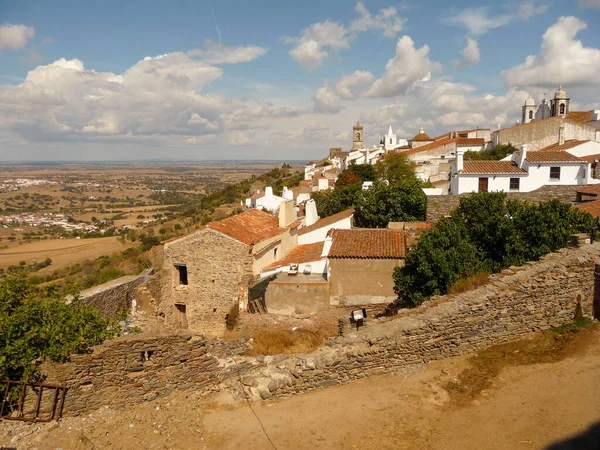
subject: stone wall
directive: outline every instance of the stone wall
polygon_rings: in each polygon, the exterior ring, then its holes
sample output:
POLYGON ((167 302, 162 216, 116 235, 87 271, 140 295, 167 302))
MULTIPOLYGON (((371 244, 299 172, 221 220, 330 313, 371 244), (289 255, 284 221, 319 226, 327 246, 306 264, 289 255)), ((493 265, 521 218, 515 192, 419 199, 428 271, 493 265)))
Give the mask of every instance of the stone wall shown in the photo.
POLYGON ((126 404, 150 401, 173 391, 192 388, 207 391, 214 390, 223 379, 231 378, 234 370, 243 369, 244 365, 227 365, 225 355, 241 354, 245 349, 243 341, 216 342, 200 337, 194 337, 188 332, 182 331, 177 334, 156 336, 151 338, 140 335, 129 335, 118 338, 95 347, 90 354, 73 355, 70 362, 62 364, 43 364, 40 369, 50 383, 55 382, 61 383, 69 387, 65 401, 64 415, 76 415, 108 405, 115 408, 121 407, 126 404))
POLYGON ((67 395, 66 414, 77 414, 106 405, 117 407, 129 402, 148 401, 177 389, 195 389, 207 392, 228 389, 240 394, 243 390, 251 399, 279 397, 343 383, 376 374, 389 373, 410 365, 477 351, 493 345, 517 339, 529 333, 572 322, 579 296, 584 315, 591 316, 594 282, 594 263, 600 251, 600 242, 576 248, 566 249, 519 268, 511 268, 491 277, 488 284, 475 290, 458 295, 435 298, 412 310, 401 310, 397 318, 379 324, 370 319, 368 326, 346 336, 328 340, 326 344, 311 354, 266 356, 253 358, 241 356, 248 343, 236 340, 222 341, 187 335, 163 336, 151 339, 140 336, 126 336, 94 348, 92 354, 74 355, 69 363, 43 365, 41 369, 50 382, 64 383, 71 387, 67 395))
MULTIPOLYGON (((581 186, 566 186, 546 186, 531 192, 515 192, 507 193, 508 198, 513 198, 534 203, 555 199, 569 203, 576 200, 576 190, 581 188, 581 186)), ((460 198, 472 195, 470 194, 463 194, 459 195, 427 196, 427 209, 426 218, 428 222, 435 223, 441 218, 451 213, 459 204, 460 198)))
POLYGON ((209 229, 204 229, 165 244, 164 249, 164 262, 162 278, 162 290, 157 308, 160 315, 165 317, 167 324, 173 328, 185 327, 185 322, 189 331, 216 336, 221 336, 225 330, 225 319, 231 307, 238 304, 240 293, 247 289, 249 280, 253 277, 252 268, 253 259, 248 246, 225 235, 209 229), (187 272, 187 285, 181 284, 175 264, 184 264, 187 272))
POLYGON ((505 270, 502 274, 492 276, 489 284, 475 290, 452 297, 446 296, 427 302, 419 308, 401 311, 400 317, 385 323, 367 326, 357 333, 332 340, 312 354, 285 358, 281 356, 265 358, 265 365, 252 367, 243 377, 246 393, 253 398, 279 397, 343 383, 376 374, 389 373, 406 366, 473 352, 501 343, 517 339, 529 333, 572 322, 577 304, 577 295, 581 296, 584 315, 591 316, 594 279, 594 261, 600 250, 600 243, 575 249, 563 250, 548 256, 538 263, 530 263, 523 267, 505 270))
POLYGON ((134 292, 144 281, 148 275, 152 273, 153 269, 148 269, 136 276, 125 276, 94 287, 81 292, 79 298, 81 302, 97 308, 104 317, 113 317, 121 308, 130 309, 133 298, 135 297, 134 292))
POLYGON ((277 279, 269 283, 266 292, 265 302, 269 313, 287 315, 301 315, 312 314, 329 309, 330 305, 329 292, 329 284, 324 278, 318 279, 315 275, 307 277, 300 274, 296 277, 288 275, 284 273, 279 275, 277 279))

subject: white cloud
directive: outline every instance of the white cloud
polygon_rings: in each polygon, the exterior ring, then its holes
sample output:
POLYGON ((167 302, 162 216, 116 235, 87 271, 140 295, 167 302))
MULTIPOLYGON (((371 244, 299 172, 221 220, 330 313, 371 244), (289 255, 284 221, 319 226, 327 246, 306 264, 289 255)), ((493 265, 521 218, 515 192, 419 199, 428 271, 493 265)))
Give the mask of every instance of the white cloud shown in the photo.
POLYGON ((360 17, 352 21, 349 28, 351 31, 362 32, 380 30, 385 37, 396 37, 398 33, 403 30, 406 19, 398 16, 396 7, 382 8, 376 16, 372 16, 365 6, 362 2, 357 2, 355 10, 359 15, 360 17))
POLYGON ((580 8, 599 9, 600 11, 600 0, 578 0, 577 4, 580 8))
POLYGON ((531 18, 537 15, 543 14, 548 9, 548 5, 543 3, 537 4, 535 0, 522 0, 518 6, 516 14, 518 18, 522 21, 526 22, 531 18))
POLYGON ((301 66, 308 70, 314 70, 321 65, 322 61, 329 55, 328 51, 344 49, 349 47, 349 38, 347 29, 339 23, 328 20, 324 22, 314 24, 303 30, 300 38, 286 38, 285 42, 296 42, 297 44, 289 53, 301 66))
POLYGON ((268 49, 253 45, 237 47, 229 47, 225 45, 215 43, 211 41, 206 41, 202 49, 195 49, 189 52, 188 55, 197 57, 207 64, 230 64, 250 62, 267 53, 268 49))
MULTIPOLYGON (((264 123, 269 118, 269 123, 275 119, 300 115, 302 111, 293 108, 277 106, 267 101, 241 100, 208 95, 203 92, 207 85, 222 76, 223 70, 181 51, 158 56, 145 58, 132 66, 122 74, 90 70, 78 59, 67 60, 63 58, 47 65, 41 65, 30 71, 21 85, 0 85, 0 132, 17 133, 29 142, 72 141, 96 139, 106 139, 111 136, 132 140, 151 135, 156 140, 170 136, 196 136, 201 136, 269 126, 264 123)), ((240 134, 231 139, 240 144, 244 139, 240 134)))
POLYGON ((333 114, 339 112, 341 109, 341 100, 339 96, 331 90, 327 85, 318 89, 313 96, 313 111, 317 113, 324 113, 333 114))
POLYGON ((443 24, 460 27, 466 29, 471 35, 481 35, 493 29, 507 25, 511 20, 511 16, 506 14, 502 15, 490 15, 489 7, 475 7, 461 10, 452 15, 442 19, 443 24))
POLYGON ((465 47, 461 52, 463 59, 459 60, 454 60, 453 63, 455 67, 463 67, 469 65, 474 65, 480 63, 480 51, 478 43, 476 40, 469 37, 466 38, 467 43, 465 47))
POLYGON ((399 16, 395 7, 381 9, 376 16, 372 16, 362 2, 357 2, 355 9, 359 16, 347 26, 341 23, 328 20, 314 24, 302 30, 300 37, 284 37, 283 41, 287 44, 296 44, 289 52, 289 55, 307 70, 312 71, 317 69, 332 53, 349 48, 351 41, 357 37, 358 33, 370 31, 380 31, 385 37, 395 37, 403 28, 406 20, 399 16))
POLYGON ((247 132, 240 131, 236 131, 231 134, 230 143, 230 144, 238 146, 245 145, 247 145, 251 143, 251 138, 247 132))
POLYGON ((577 33, 587 28, 587 24, 579 18, 569 16, 561 18, 544 33, 539 55, 528 55, 523 63, 502 72, 502 76, 508 86, 549 86, 561 84, 573 86, 580 85, 597 85, 600 71, 600 48, 584 47, 581 41, 575 39, 577 33))
POLYGON ((415 48, 413 40, 408 36, 404 35, 398 41, 396 47, 396 54, 394 58, 390 59, 386 65, 386 70, 382 77, 376 80, 368 91, 367 95, 373 97, 384 97, 398 95, 402 93, 411 85, 417 82, 429 79, 432 73, 438 72, 442 70, 442 65, 434 61, 430 61, 428 57, 429 47, 425 45, 418 49, 415 48))
POLYGON ((357 70, 352 74, 344 76, 336 85, 336 93, 341 97, 348 99, 362 95, 370 86, 372 84, 375 77, 368 71, 361 71, 357 70))
POLYGON ((5 49, 15 50, 25 47, 28 41, 34 38, 35 34, 35 30, 33 27, 17 24, 2 24, 0 27, 0 50, 5 49))

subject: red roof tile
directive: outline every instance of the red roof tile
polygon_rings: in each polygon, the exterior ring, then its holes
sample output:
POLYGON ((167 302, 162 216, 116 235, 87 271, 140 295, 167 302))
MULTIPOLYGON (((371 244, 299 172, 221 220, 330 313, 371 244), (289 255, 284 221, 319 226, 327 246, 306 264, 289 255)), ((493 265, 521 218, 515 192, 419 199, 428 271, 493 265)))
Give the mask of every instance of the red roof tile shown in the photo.
POLYGON ((578 146, 585 143, 590 142, 589 140, 577 140, 573 139, 565 141, 565 143, 561 145, 557 143, 543 148, 537 151, 564 151, 578 146))
POLYGON ((582 211, 590 213, 592 216, 596 217, 600 217, 600 200, 593 200, 595 201, 591 201, 579 204, 575 206, 574 207, 582 211))
POLYGON ((583 162, 581 159, 565 151, 532 151, 526 153, 526 160, 533 163, 543 163, 566 162, 583 162))
POLYGON ((279 220, 270 214, 260 210, 252 209, 219 221, 209 223, 207 227, 211 229, 222 233, 248 245, 252 245, 283 233, 285 229, 279 227, 279 220))
POLYGON ((446 138, 438 140, 431 143, 420 146, 408 151, 403 153, 409 155, 414 154, 434 149, 456 142, 457 145, 484 145, 486 141, 482 138, 446 138))
POLYGON ((464 161, 464 168, 460 173, 467 174, 525 174, 528 172, 518 167, 513 161, 464 161))
POLYGON ((585 123, 593 121, 594 115, 594 110, 589 110, 591 111, 570 111, 567 115, 567 119, 580 123, 585 123))
POLYGON ((298 232, 298 235, 302 235, 310 232, 333 224, 346 218, 351 217, 354 213, 354 208, 351 208, 324 218, 318 220, 314 223, 312 225, 301 228, 298 232))
POLYGON ((594 185, 590 185, 577 189, 578 194, 579 193, 595 195, 600 195, 600 184, 592 184, 594 185))
POLYGON ((288 265, 294 263, 300 264, 320 260, 322 251, 323 251, 324 242, 319 242, 298 246, 288 253, 285 257, 278 261, 276 261, 262 269, 264 270, 268 270, 288 265))
POLYGON ((332 234, 332 245, 328 257, 331 258, 353 258, 386 259, 398 259, 406 257, 406 250, 405 233, 399 230, 383 229, 352 229, 348 230, 335 229, 332 234))

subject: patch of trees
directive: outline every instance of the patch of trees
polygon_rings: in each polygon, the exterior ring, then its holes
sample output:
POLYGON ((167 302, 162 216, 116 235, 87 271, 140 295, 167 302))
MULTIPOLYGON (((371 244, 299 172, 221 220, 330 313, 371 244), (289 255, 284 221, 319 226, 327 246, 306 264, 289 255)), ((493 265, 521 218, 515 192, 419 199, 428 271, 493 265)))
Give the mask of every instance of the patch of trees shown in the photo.
POLYGON ((500 160, 509 155, 519 150, 513 146, 509 143, 510 144, 499 145, 493 148, 494 149, 484 150, 480 152, 469 151, 465 152, 464 156, 464 160, 500 160))
POLYGON ((481 272, 494 273, 513 265, 520 265, 567 246, 569 236, 576 233, 591 232, 596 220, 589 214, 573 208, 568 204, 555 200, 534 204, 507 198, 506 193, 478 193, 461 199, 459 207, 449 217, 441 219, 433 228, 422 234, 418 242, 408 253, 404 267, 396 268, 393 274, 396 292, 401 300, 409 306, 417 306, 432 296, 446 294, 451 286, 475 276, 481 272))
POLYGON ((89 348, 115 336, 119 332, 118 319, 106 319, 101 317, 97 309, 83 304, 76 300, 69 304, 65 303, 63 294, 55 284, 42 287, 34 286, 22 277, 12 277, 0 283, 0 359, 0 379, 23 380, 35 379, 37 368, 36 361, 45 360, 64 362, 68 360, 70 354, 86 352, 89 348))
POLYGON ((332 191, 322 191, 314 193, 312 197, 316 203, 318 213, 320 217, 326 217, 350 208, 355 207, 355 222, 357 226, 368 228, 383 228, 391 221, 409 221, 424 220, 426 208, 426 197, 421 188, 423 183, 416 177, 413 166, 404 154, 393 153, 386 156, 384 160, 374 166, 368 165, 352 165, 341 173, 332 191), (361 189, 364 181, 373 181, 372 186, 366 190, 361 189))

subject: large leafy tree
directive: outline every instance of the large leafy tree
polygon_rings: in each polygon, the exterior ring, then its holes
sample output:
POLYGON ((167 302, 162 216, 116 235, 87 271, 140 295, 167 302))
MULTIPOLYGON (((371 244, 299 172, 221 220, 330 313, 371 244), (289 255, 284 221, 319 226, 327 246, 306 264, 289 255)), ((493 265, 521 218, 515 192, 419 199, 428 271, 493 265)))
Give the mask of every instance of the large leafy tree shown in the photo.
POLYGON ((445 294, 450 286, 460 279, 468 277, 478 272, 481 267, 481 255, 478 249, 470 242, 467 228, 463 222, 455 218, 442 218, 436 226, 422 234, 417 245, 409 252, 405 261, 405 266, 396 268, 393 274, 396 294, 410 306, 417 306, 432 295, 445 294))
POLYGON ((360 184, 352 184, 340 189, 316 192, 311 195, 316 204, 318 214, 321 218, 329 216, 345 210, 354 207, 356 197, 361 188, 360 184))
POLYGON ((414 170, 414 166, 407 156, 401 153, 394 152, 386 155, 382 161, 378 162, 375 166, 375 171, 376 179, 381 180, 386 180, 391 185, 399 184, 404 182, 416 180, 416 176, 414 170))
POLYGON ((376 180, 368 190, 361 191, 357 196, 357 202, 355 220, 357 226, 368 228, 385 228, 390 221, 415 221, 424 220, 427 202, 426 197, 417 180, 414 178, 393 184, 376 180))
POLYGON ((66 361, 71 353, 85 352, 88 348, 114 336, 118 332, 117 319, 106 319, 101 317, 97 309, 75 300, 68 305, 56 285, 52 285, 42 288, 29 284, 25 278, 12 277, 7 279, 0 284, 0 379, 27 379, 36 372, 35 360, 40 358, 55 361, 66 361))
POLYGON ((511 265, 520 265, 566 246, 570 235, 575 233, 590 232, 597 221, 590 214, 574 209, 571 205, 552 200, 536 205, 516 200, 507 200, 505 193, 479 193, 462 199, 459 206, 448 219, 443 219, 430 230, 422 235, 418 243, 409 253, 404 267, 394 270, 395 292, 411 306, 417 305, 432 295, 445 294, 451 285, 480 271, 496 272, 511 265))

